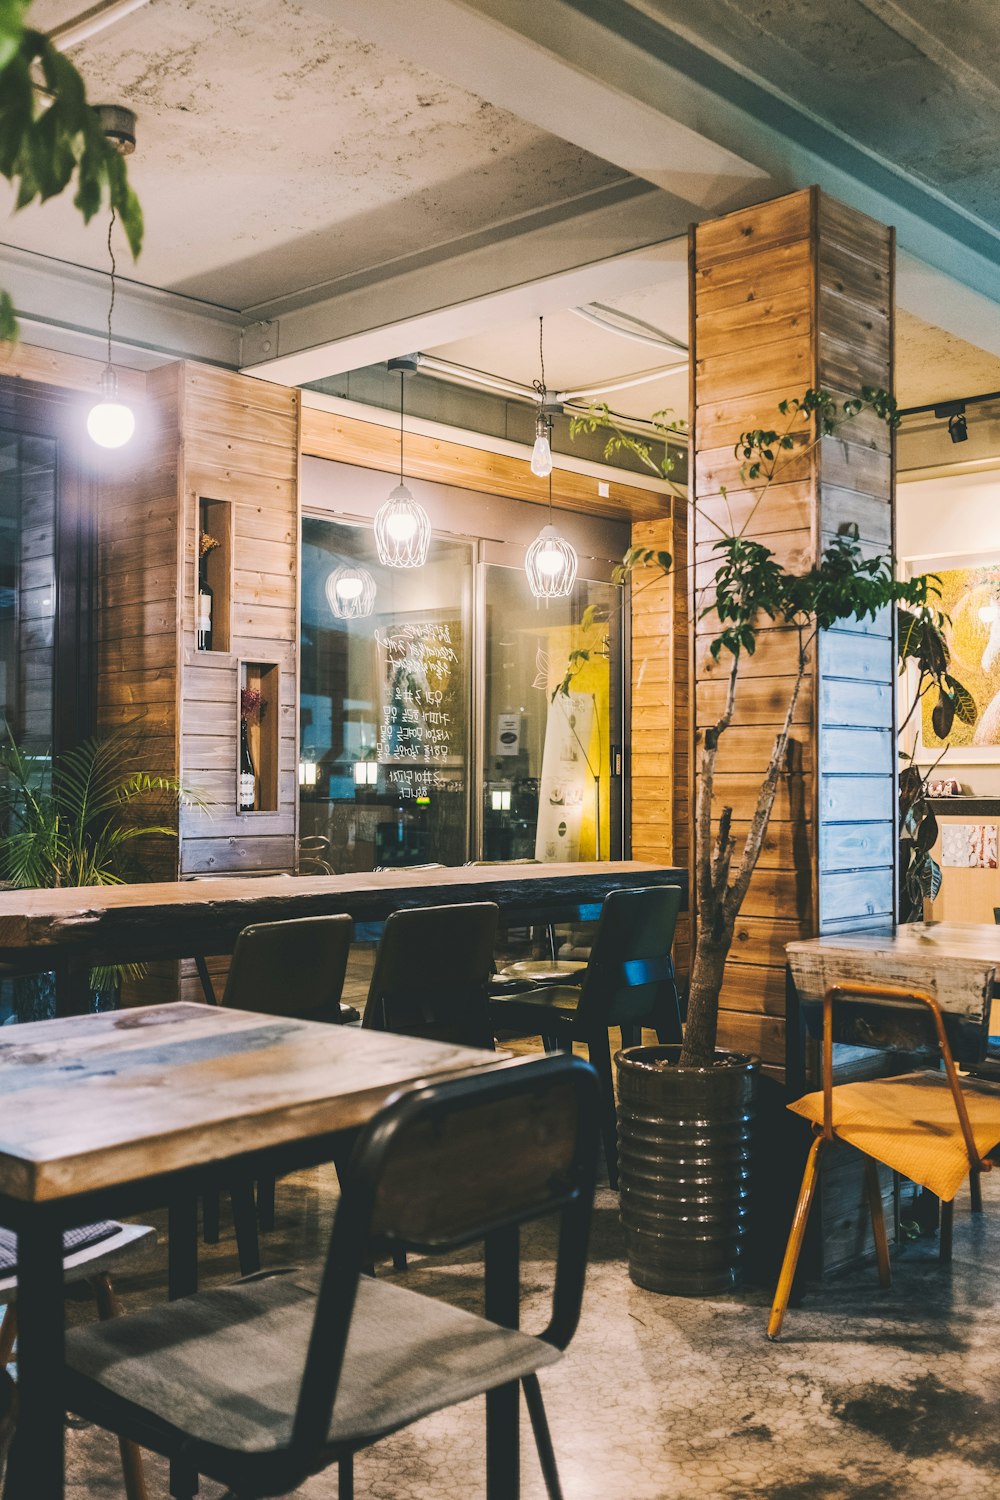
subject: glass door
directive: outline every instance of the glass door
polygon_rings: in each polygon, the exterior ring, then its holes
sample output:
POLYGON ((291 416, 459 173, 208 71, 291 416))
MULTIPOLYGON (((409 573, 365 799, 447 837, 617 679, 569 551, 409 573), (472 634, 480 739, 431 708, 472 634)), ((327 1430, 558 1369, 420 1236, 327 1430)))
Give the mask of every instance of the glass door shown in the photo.
POLYGON ((621 685, 620 590, 610 583, 579 578, 569 598, 545 602, 533 599, 522 566, 484 565, 485 711, 483 730, 482 845, 485 860, 537 859, 548 863, 621 857, 621 685), (572 668, 567 693, 557 690, 572 668))
POLYGON ((471 725, 473 549, 469 543, 433 538, 425 566, 410 570, 385 568, 378 563, 371 527, 309 517, 303 518, 300 725, 300 866, 304 873, 328 868, 337 873, 435 862, 458 866, 468 858, 471 725), (344 600, 337 592, 336 569, 359 566, 375 588, 370 613, 343 619, 351 589, 344 600))

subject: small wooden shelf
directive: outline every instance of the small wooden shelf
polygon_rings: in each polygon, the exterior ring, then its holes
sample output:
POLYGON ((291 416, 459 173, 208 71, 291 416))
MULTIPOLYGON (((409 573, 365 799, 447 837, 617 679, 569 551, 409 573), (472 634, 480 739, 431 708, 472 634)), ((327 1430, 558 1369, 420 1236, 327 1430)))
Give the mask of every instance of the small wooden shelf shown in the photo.
MULTIPOLYGON (((260 708, 248 722, 248 741, 256 773, 256 797, 253 812, 245 811, 242 816, 253 816, 259 813, 275 813, 278 809, 279 729, 280 721, 280 670, 278 664, 241 660, 238 679, 239 691, 237 714, 241 714, 242 692, 244 688, 256 689, 260 694, 260 708)), ((239 812, 239 764, 237 760, 236 772, 237 808, 239 812)))
POLYGON ((231 648, 232 603, 233 509, 231 501, 203 498, 198 501, 199 522, 196 550, 195 610, 196 618, 196 642, 198 637, 198 619, 200 612, 200 583, 203 565, 205 579, 212 592, 212 653, 229 652, 231 648), (205 534, 215 539, 220 545, 206 553, 202 565, 200 545, 205 534))

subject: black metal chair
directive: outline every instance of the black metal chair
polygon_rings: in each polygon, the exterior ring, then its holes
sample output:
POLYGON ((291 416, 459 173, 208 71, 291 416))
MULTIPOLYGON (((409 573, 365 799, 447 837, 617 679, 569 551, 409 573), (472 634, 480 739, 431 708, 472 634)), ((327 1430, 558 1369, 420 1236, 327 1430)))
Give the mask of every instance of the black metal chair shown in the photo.
POLYGON ((587 968, 580 986, 555 985, 492 1001, 490 1008, 494 1030, 541 1036, 549 1050, 572 1047, 573 1042, 583 1042, 602 1083, 602 1131, 610 1183, 617 1187, 617 1130, 609 1026, 620 1027, 623 1047, 641 1041, 641 1026, 653 1027, 664 1044, 681 1041, 681 1015, 672 957, 672 942, 683 898, 681 887, 665 886, 612 892, 605 899, 587 968))
POLYGON ((353 1496, 352 1454, 429 1414, 490 1391, 508 1391, 515 1404, 523 1386, 549 1496, 558 1500, 560 1488, 536 1371, 558 1360, 576 1329, 582 1299, 595 1174, 597 1079, 579 1058, 551 1057, 469 1072, 398 1094, 362 1132, 347 1173, 325 1265, 316 1274, 283 1272, 192 1295, 109 1324, 69 1332, 66 1403, 80 1415, 225 1485, 238 1500, 286 1494, 316 1472, 338 1462, 340 1500, 353 1496), (551 1319, 536 1337, 363 1273, 373 1240, 403 1251, 444 1255, 486 1241, 486 1309, 516 1276, 518 1225, 552 1215, 560 1219, 551 1319))
MULTIPOLYGON (((343 914, 254 924, 243 929, 237 936, 221 1005, 278 1017, 338 1024, 360 1020, 357 1010, 343 1004, 341 998, 353 933, 353 919, 343 914)), ((260 1265, 248 1185, 231 1191, 243 1272, 248 1272, 260 1265)), ((264 1231, 274 1227, 274 1179, 261 1179, 257 1186, 257 1219, 264 1231)), ((203 1208, 205 1240, 210 1244, 218 1241, 218 1197, 206 1195, 203 1208)))
POLYGON ((499 909, 496 904, 483 902, 396 910, 387 919, 377 951, 362 1026, 457 1044, 493 1049, 494 1045, 486 990, 491 979, 499 909))

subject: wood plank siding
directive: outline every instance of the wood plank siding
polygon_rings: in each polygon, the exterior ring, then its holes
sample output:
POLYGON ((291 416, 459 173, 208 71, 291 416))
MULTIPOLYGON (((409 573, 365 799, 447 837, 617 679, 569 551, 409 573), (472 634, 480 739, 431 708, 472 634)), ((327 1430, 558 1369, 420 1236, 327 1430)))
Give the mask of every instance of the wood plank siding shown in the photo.
MULTIPOLYGON (((778 402, 819 385, 843 399, 867 383, 892 389, 893 231, 811 189, 734 213, 692 230, 692 445, 697 509, 692 519, 694 580, 694 755, 704 729, 719 716, 728 667, 709 656, 713 617, 698 620, 715 569, 712 548, 721 527, 739 527, 771 548, 784 565, 806 569, 845 520, 857 523, 867 551, 890 550, 893 534, 892 441, 884 425, 865 415, 836 438, 803 443, 760 505, 741 480, 733 444, 748 427, 784 428, 778 402)), ((763 854, 740 917, 723 992, 719 1045, 757 1052, 774 1072, 784 1067, 784 943, 878 920, 890 914, 895 876, 893 644, 890 619, 827 631, 813 655, 793 724, 791 752, 763 854)), ((757 654, 742 667, 733 729, 723 737, 718 763, 715 813, 730 803, 737 840, 743 839, 797 665, 797 635, 779 624, 761 632, 757 654)))

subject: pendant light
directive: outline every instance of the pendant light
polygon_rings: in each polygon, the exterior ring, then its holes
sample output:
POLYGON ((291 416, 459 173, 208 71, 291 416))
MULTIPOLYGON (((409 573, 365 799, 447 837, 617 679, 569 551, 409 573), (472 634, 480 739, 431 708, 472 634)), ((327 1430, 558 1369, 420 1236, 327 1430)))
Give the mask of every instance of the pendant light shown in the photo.
POLYGON ((117 213, 112 209, 108 234, 108 250, 111 263, 107 342, 108 353, 106 366, 100 380, 101 398, 89 411, 86 424, 89 436, 99 446, 111 449, 119 448, 130 440, 135 430, 135 418, 131 408, 118 400, 118 379, 112 364, 112 318, 115 299, 116 264, 112 242, 112 236, 117 213))
POLYGON ((552 522, 552 479, 550 470, 549 477, 549 520, 529 548, 526 557, 525 568, 531 592, 536 599, 551 599, 564 598, 571 594, 576 580, 578 561, 574 547, 559 534, 552 522))
POLYGON ((553 466, 550 437, 550 420, 547 409, 547 392, 545 380, 543 337, 543 318, 539 316, 539 337, 540 379, 534 381, 534 387, 539 396, 539 408, 536 418, 536 435, 530 462, 531 471, 538 477, 545 478, 551 474, 553 466))
POLYGON ((404 435, 404 378, 417 369, 417 356, 409 356, 388 361, 388 368, 400 372, 400 482, 391 492, 375 516, 374 531, 379 560, 383 565, 398 568, 413 568, 422 566, 427 558, 431 535, 430 521, 426 511, 415 499, 404 481, 403 451, 404 435))
POLYGON ((367 617, 373 612, 376 590, 375 580, 368 570, 357 565, 346 564, 338 567, 328 576, 325 587, 326 596, 332 613, 336 618, 345 620, 367 617))

